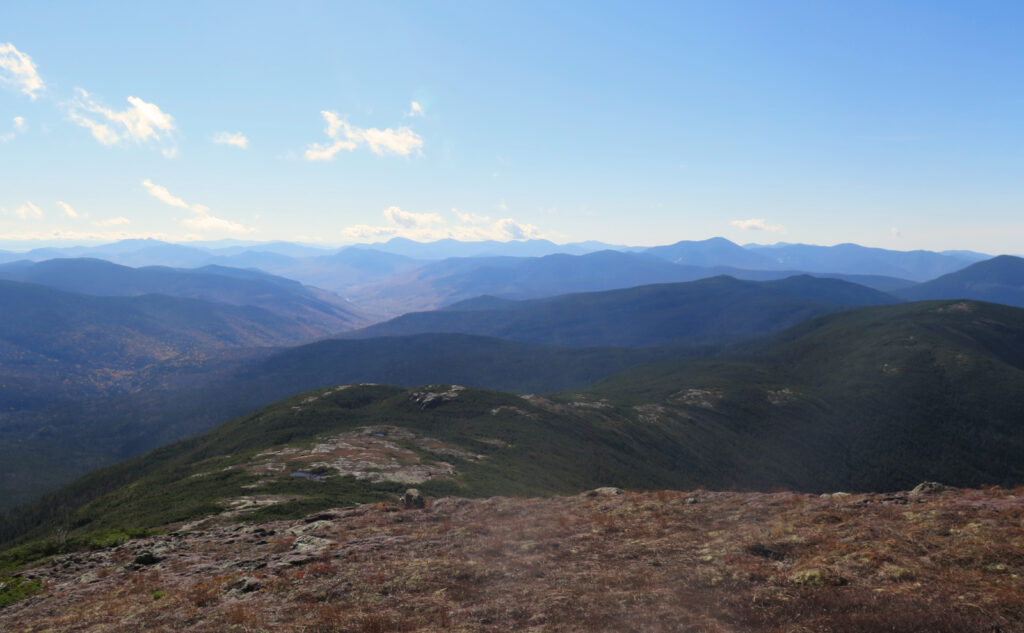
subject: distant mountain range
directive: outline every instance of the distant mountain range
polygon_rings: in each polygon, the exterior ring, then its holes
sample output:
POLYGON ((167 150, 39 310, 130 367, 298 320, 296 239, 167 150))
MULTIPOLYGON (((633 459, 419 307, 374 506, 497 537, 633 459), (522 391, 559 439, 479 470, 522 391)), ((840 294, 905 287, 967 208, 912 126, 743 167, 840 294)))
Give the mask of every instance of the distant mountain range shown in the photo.
POLYGON ((855 244, 842 244, 830 247, 800 244, 750 245, 743 247, 723 238, 713 238, 702 241, 682 241, 672 245, 647 248, 643 252, 680 264, 705 267, 724 266, 753 270, 783 270, 813 273, 834 273, 883 276, 916 281, 928 280, 953 271, 990 256, 968 251, 950 251, 943 253, 927 251, 897 251, 859 246, 855 244))
POLYGON ((593 241, 575 243, 559 244, 543 239, 538 239, 511 241, 477 241, 465 242, 452 239, 445 239, 425 243, 397 237, 382 243, 361 244, 351 247, 363 250, 373 250, 423 260, 436 260, 453 258, 498 257, 504 256, 521 257, 540 257, 556 254, 580 255, 602 250, 643 250, 643 247, 629 247, 593 241))
POLYGON ((749 247, 749 250, 772 262, 773 267, 800 270, 814 273, 823 272, 842 272, 903 278, 915 281, 925 281, 959 269, 968 264, 989 258, 989 255, 967 251, 948 251, 941 253, 920 250, 914 251, 898 251, 865 247, 854 244, 844 244, 828 247, 798 244, 749 247))
POLYGON ((628 247, 591 242, 558 245, 543 239, 505 242, 462 242, 447 239, 425 244, 396 237, 388 242, 350 246, 334 251, 281 242, 262 244, 236 242, 171 244, 154 240, 129 240, 101 246, 38 249, 24 253, 0 253, 0 260, 93 257, 134 267, 156 265, 190 268, 212 265, 258 269, 338 293, 357 301, 362 310, 382 316, 438 307, 482 294, 527 298, 665 282, 686 281, 723 274, 756 281, 805 273, 838 277, 888 292, 953 272, 989 256, 967 251, 896 251, 845 244, 830 247, 790 244, 740 246, 721 237, 654 247, 628 247), (601 251, 615 251, 621 258, 590 257, 601 251))

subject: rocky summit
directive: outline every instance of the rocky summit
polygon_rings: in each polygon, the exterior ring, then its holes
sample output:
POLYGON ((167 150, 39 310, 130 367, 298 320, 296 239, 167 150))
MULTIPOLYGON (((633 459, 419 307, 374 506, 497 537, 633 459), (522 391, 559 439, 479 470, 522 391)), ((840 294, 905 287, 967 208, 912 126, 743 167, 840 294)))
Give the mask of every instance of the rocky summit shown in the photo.
POLYGON ((1024 489, 958 489, 928 484, 914 491, 883 494, 824 494, 654 491, 642 493, 603 488, 572 496, 544 498, 426 499, 425 503, 381 502, 318 512, 301 519, 249 524, 227 515, 167 527, 154 534, 108 547, 59 555, 34 563, 1 582, 0 595, 29 594, 0 611, 0 630, 24 632, 214 632, 363 633, 393 631, 627 631, 787 632, 792 631, 994 632, 1024 631, 1024 489))

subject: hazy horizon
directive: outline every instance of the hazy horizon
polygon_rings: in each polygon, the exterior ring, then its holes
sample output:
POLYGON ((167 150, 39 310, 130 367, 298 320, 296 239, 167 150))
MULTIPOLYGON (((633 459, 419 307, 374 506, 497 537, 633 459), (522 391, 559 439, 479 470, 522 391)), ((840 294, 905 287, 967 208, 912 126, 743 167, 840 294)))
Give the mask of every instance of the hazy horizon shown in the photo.
MULTIPOLYGON (((290 244, 330 252, 352 246, 368 246, 383 245, 393 240, 407 240, 420 244, 427 244, 455 238, 441 238, 437 240, 420 240, 398 236, 373 241, 359 242, 355 241, 330 243, 283 240, 249 240, 234 238, 208 239, 163 239, 152 237, 68 241, 58 240, 6 241, 0 240, 0 251, 15 253, 26 253, 38 249, 56 249, 95 248, 133 240, 148 241, 213 249, 234 247, 249 248, 274 244, 290 244)), ((689 241, 697 242, 720 238, 727 239, 722 236, 712 236, 703 240, 678 240, 674 242, 643 244, 608 243, 598 240, 556 241, 545 238, 454 240, 464 243, 524 243, 534 240, 547 240, 559 246, 593 243, 599 243, 615 248, 643 249, 689 241)), ((830 247, 848 244, 863 246, 852 242, 839 242, 831 244, 813 244, 781 241, 775 242, 751 242, 735 243, 745 248, 754 247, 774 247, 796 245, 830 247)), ((997 253, 976 251, 972 249, 945 249, 941 250, 886 248, 898 252, 925 251, 941 253, 958 251, 976 253, 988 256, 1009 255, 1020 256, 1020 252, 1001 252, 997 253)))
POLYGON ((312 2, 287 7, 188 3, 147 7, 111 2, 102 4, 4 5, 0 14, 0 243, 99 241, 150 237, 171 241, 233 238, 339 244, 400 236, 418 240, 546 238, 559 243, 586 241, 650 245, 723 236, 737 243, 854 243, 897 250, 1012 252, 1023 240, 1019 113, 1024 91, 1013 79, 1024 58, 1017 32, 1024 8, 1012 3, 977 5, 946 3, 767 5, 758 2, 621 5, 519 3, 505 6, 401 3, 358 5, 312 2))

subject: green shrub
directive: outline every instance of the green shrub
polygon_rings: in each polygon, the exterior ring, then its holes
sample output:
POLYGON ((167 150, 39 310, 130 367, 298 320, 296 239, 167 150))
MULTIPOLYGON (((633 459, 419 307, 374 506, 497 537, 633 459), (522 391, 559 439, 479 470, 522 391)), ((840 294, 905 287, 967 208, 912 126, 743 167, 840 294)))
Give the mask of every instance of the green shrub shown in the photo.
POLYGON ((0 577, 0 608, 3 608, 18 601, 28 597, 42 590, 42 583, 38 580, 30 580, 20 577, 0 577))

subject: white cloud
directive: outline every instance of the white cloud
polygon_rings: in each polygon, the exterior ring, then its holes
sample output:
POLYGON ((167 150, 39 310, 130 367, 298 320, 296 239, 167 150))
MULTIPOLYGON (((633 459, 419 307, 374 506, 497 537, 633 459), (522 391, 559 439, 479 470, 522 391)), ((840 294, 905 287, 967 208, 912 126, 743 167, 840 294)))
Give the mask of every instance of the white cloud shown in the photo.
POLYGON ((17 116, 12 118, 13 126, 13 131, 0 135, 0 143, 5 143, 13 140, 18 133, 24 132, 27 128, 24 117, 17 116))
POLYGON ((56 203, 58 207, 60 207, 68 218, 76 219, 82 216, 69 204, 63 201, 57 201, 56 203))
POLYGON ((321 113, 327 124, 325 132, 334 142, 330 144, 313 143, 306 147, 305 158, 310 161, 331 160, 340 150, 353 151, 363 145, 368 146, 370 150, 379 155, 392 154, 407 156, 414 151, 419 152, 423 145, 422 139, 414 131, 407 127, 380 129, 374 128, 364 129, 353 126, 334 112, 322 111, 321 113))
POLYGON ((753 218, 745 220, 734 220, 729 223, 733 226, 745 230, 749 230, 773 232, 785 232, 783 225, 768 225, 765 219, 761 218, 753 218))
POLYGON ((410 106, 410 110, 407 114, 407 116, 412 117, 421 117, 425 116, 425 112, 420 104, 416 101, 412 101, 410 106))
POLYGON ((221 132, 214 136, 213 142, 217 144, 229 145, 243 149, 247 149, 249 141, 245 135, 240 132, 233 133, 221 132))
POLYGON ((241 234, 253 232, 257 229, 211 215, 207 206, 200 204, 189 204, 181 198, 171 194, 167 188, 156 184, 147 179, 141 183, 152 196, 170 206, 190 210, 195 215, 184 218, 180 221, 187 227, 200 232, 215 232, 241 234))
POLYGON ((440 215, 433 213, 415 213, 406 211, 396 206, 391 206, 384 210, 383 214, 388 221, 393 224, 403 228, 412 228, 425 227, 436 224, 443 224, 444 222, 440 215))
POLYGON ((247 226, 221 218, 213 216, 204 211, 197 211, 195 216, 183 219, 181 223, 190 228, 202 232, 217 232, 239 234, 244 234, 254 232, 255 228, 247 226))
MULTIPOLYGON (((191 206, 182 199, 172 194, 165 187, 156 184, 145 178, 141 183, 152 196, 171 206, 187 209, 193 209, 193 206, 191 206)), ((197 208, 208 209, 202 205, 193 205, 197 208)))
POLYGON ((343 228, 340 233, 345 240, 365 240, 374 241, 380 238, 388 238, 397 236, 399 229, 395 227, 372 226, 364 224, 359 224, 343 228))
MULTIPOLYGON (((130 107, 120 111, 116 111, 98 104, 85 90, 79 89, 78 96, 69 106, 69 116, 73 122, 90 130, 95 139, 105 146, 118 144, 123 140, 131 140, 137 143, 170 143, 175 126, 173 117, 160 109, 157 105, 132 96, 127 98, 130 107)), ((165 156, 171 158, 176 155, 176 148, 172 145, 162 150, 165 156)))
POLYGON ((431 241, 448 238, 466 241, 496 240, 501 241, 543 238, 543 234, 537 226, 519 222, 511 218, 502 218, 492 222, 487 217, 469 213, 462 213, 452 209, 462 224, 449 226, 440 215, 433 213, 417 213, 406 211, 396 206, 392 206, 382 211, 388 224, 376 226, 360 224, 344 228, 341 232, 342 237, 347 240, 381 241, 393 237, 402 237, 419 241, 431 241))
POLYGON ((492 230, 498 235, 509 240, 537 239, 543 237, 539 228, 531 224, 525 224, 518 222, 511 218, 504 218, 499 220, 493 225, 492 230))
POLYGON ((0 82, 14 85, 33 100, 37 97, 36 93, 44 89, 44 84, 37 71, 35 65, 27 54, 21 52, 11 43, 0 44, 0 82))
POLYGON ((23 220, 30 219, 38 219, 43 217, 43 212, 39 207, 30 201, 26 201, 26 202, 14 210, 14 213, 23 220))
POLYGON ((130 219, 120 216, 105 220, 93 222, 94 225, 103 227, 110 226, 121 226, 125 225, 130 224, 130 219))
POLYGON ((71 120, 81 126, 89 129, 96 140, 102 144, 108 146, 116 144, 120 141, 120 137, 114 132, 107 125, 99 123, 80 114, 76 111, 72 110, 68 112, 71 120))
POLYGON ((452 213, 456 215, 462 223, 478 225, 487 223, 492 219, 488 216, 483 216, 472 213, 461 213, 457 208, 452 208, 452 213))

